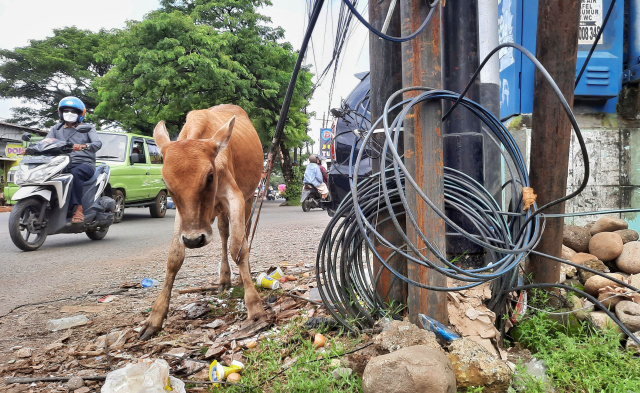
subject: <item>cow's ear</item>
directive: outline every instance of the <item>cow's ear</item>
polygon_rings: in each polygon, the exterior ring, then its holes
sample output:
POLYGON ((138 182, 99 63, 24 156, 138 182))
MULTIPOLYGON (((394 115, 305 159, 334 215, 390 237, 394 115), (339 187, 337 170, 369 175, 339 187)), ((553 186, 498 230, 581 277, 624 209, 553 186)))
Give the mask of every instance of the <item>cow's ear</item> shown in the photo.
POLYGON ((210 142, 211 143, 216 155, 226 148, 230 139, 234 127, 235 121, 235 114, 229 121, 217 130, 215 134, 211 137, 210 142))
POLYGON ((164 152, 164 151, 170 142, 170 138, 166 129, 164 121, 160 121, 156 126, 154 130, 153 135, 155 141, 158 147, 164 152))

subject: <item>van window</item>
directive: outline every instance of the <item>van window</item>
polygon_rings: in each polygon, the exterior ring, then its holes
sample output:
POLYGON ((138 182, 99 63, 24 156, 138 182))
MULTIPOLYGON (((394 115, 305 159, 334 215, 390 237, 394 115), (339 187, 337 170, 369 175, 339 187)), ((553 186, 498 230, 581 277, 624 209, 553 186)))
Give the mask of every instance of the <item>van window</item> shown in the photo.
MULTIPOLYGON (((137 163, 147 163, 144 147, 144 143, 142 139, 139 139, 135 138, 137 139, 132 139, 131 150, 131 155, 137 155, 139 160, 141 160, 142 161, 137 161, 137 163)), ((134 162, 136 161, 131 161, 134 162)))
POLYGON ((101 149, 97 151, 96 156, 97 160, 116 161, 124 161, 126 156, 127 136, 125 135, 110 134, 104 133, 98 133, 98 137, 102 143, 101 149))
POLYGON ((163 164, 163 160, 162 155, 160 150, 155 143, 155 142, 148 140, 146 140, 149 152, 151 163, 152 164, 163 164))

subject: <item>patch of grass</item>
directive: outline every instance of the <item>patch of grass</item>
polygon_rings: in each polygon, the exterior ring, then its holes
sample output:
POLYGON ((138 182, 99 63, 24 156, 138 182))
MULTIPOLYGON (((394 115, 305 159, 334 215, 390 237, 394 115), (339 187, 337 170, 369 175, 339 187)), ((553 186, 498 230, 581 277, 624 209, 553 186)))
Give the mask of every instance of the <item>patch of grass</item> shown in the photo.
POLYGON ((599 331, 587 325, 582 325, 570 331, 540 312, 519 323, 520 334, 519 341, 524 345, 534 351, 536 358, 546 361, 548 367, 547 376, 552 380, 556 392, 598 392, 617 393, 640 392, 640 361, 621 347, 619 334, 614 330, 599 331))
POLYGON ((262 392, 358 392, 362 391, 360 378, 354 373, 345 378, 337 379, 332 376, 331 357, 342 354, 357 347, 360 339, 352 339, 336 336, 327 338, 328 346, 323 353, 313 347, 313 332, 306 330, 299 319, 289 324, 282 327, 279 334, 269 339, 261 340, 256 348, 245 352, 246 362, 240 383, 245 387, 227 385, 219 388, 212 387, 211 391, 240 392, 247 391, 247 387, 254 387, 251 391, 262 392), (288 369, 278 375, 284 365, 292 359, 297 359, 288 369))

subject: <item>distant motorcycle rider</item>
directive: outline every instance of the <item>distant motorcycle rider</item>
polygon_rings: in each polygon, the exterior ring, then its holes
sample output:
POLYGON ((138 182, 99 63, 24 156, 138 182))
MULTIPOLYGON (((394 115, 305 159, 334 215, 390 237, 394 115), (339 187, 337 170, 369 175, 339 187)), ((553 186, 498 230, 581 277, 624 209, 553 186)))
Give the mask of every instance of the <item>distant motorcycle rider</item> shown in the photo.
POLYGON ((304 176, 303 183, 308 183, 313 185, 318 191, 321 195, 324 200, 329 194, 328 189, 324 181, 322 172, 318 164, 319 160, 315 154, 312 154, 309 158, 310 163, 307 165, 304 176))
POLYGON ((70 206, 74 211, 72 219, 72 224, 84 223, 84 217, 82 203, 82 194, 84 182, 90 179, 95 173, 96 152, 101 148, 102 144, 94 126, 90 124, 82 124, 86 114, 86 105, 77 97, 70 96, 62 99, 58 106, 58 116, 61 121, 50 129, 46 137, 73 143, 73 151, 70 156, 69 170, 73 177, 70 206))

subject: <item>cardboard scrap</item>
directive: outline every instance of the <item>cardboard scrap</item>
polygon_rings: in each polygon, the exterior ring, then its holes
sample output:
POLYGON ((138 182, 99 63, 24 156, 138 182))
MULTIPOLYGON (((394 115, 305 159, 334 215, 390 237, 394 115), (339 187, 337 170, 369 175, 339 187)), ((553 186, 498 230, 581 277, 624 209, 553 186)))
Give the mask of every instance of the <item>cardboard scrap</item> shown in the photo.
POLYGON ((494 346, 491 340, 499 338, 500 334, 494 325, 496 318, 495 314, 484 305, 483 301, 491 297, 490 286, 490 281, 479 286, 470 289, 447 293, 449 300, 448 304, 449 322, 462 337, 466 337, 476 342, 481 345, 496 357, 501 358, 502 356, 494 346))
POLYGON ((90 313, 97 313, 102 311, 105 310, 106 306, 102 305, 86 305, 82 306, 63 306, 60 310, 61 313, 77 313, 81 312, 90 313))

